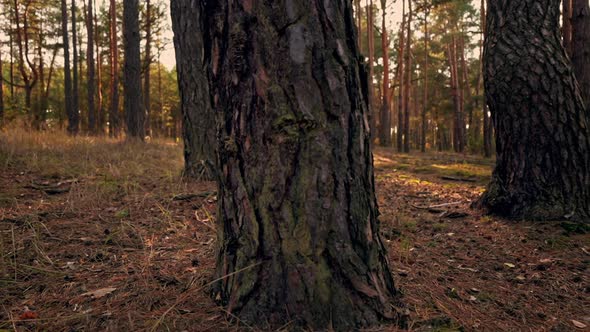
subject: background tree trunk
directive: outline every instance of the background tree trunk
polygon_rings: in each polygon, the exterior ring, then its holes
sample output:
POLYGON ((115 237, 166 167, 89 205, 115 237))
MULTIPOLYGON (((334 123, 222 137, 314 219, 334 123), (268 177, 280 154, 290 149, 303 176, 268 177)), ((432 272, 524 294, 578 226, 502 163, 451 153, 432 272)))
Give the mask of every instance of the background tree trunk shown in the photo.
POLYGON ((118 51, 117 32, 117 28, 116 5, 115 0, 110 0, 109 12, 110 18, 109 34, 110 38, 110 55, 109 59, 110 65, 110 96, 111 100, 109 108, 109 135, 112 137, 118 137, 120 133, 119 108, 119 68, 118 64, 119 58, 118 51))
POLYGON ((4 99, 3 84, 4 80, 3 71, 2 54, 1 56, 2 52, 0 49, 0 129, 2 128, 4 119, 4 99))
POLYGON ((139 15, 139 9, 138 0, 125 0, 123 4, 123 31, 125 58, 124 67, 124 91, 125 95, 124 102, 125 114, 127 133, 129 137, 144 140, 145 134, 145 112, 142 104, 141 93, 141 71, 140 48, 139 15))
POLYGON ((146 135, 151 136, 151 119, 150 86, 150 82, 151 74, 150 70, 152 59, 151 51, 152 37, 152 22, 151 9, 152 11, 150 0, 146 0, 146 15, 145 19, 146 29, 146 39, 144 59, 145 65, 143 69, 144 71, 144 78, 143 95, 144 99, 143 104, 144 104, 146 117, 145 122, 145 129, 146 135))
POLYGON ((69 45, 67 5, 67 0, 61 0, 61 12, 62 36, 64 55, 64 87, 65 109, 68 120, 67 132, 71 135, 77 134, 74 125, 76 120, 72 105, 72 86, 71 75, 70 58, 69 45))
POLYGON ((80 125, 80 118, 79 95, 79 89, 78 66, 78 52, 76 14, 76 4, 75 0, 71 0, 72 26, 72 38, 73 60, 73 70, 72 93, 72 122, 69 126, 70 133, 74 135, 78 134, 80 125))
POLYGON ((379 323, 382 319, 400 319, 396 309, 398 299, 379 232, 378 213, 375 198, 367 99, 366 73, 362 72, 357 45, 351 1, 294 1, 275 3, 230 1, 207 2, 206 15, 201 17, 205 38, 205 56, 210 74, 213 107, 219 115, 219 236, 218 277, 222 277, 215 285, 213 294, 230 312, 248 324, 271 328, 290 322, 317 330, 348 330, 379 323))
MULTIPOLYGON (((489 109, 488 110, 487 100, 484 86, 483 103, 482 102, 483 110, 483 140, 484 156, 489 159, 492 155, 492 139, 493 133, 492 122, 489 109)), ((485 39, 487 38, 486 23, 486 0, 481 0, 480 9, 482 32, 482 39, 485 44, 485 39)), ((483 51, 482 49, 480 58, 481 62, 482 70, 483 73, 483 51)))
POLYGON ((428 76, 429 54, 429 45, 428 41, 429 35, 428 24, 428 20, 430 9, 429 4, 424 4, 424 54, 424 68, 422 69, 423 75, 423 105, 421 117, 421 135, 420 144, 421 152, 426 152, 426 143, 427 121, 426 121, 429 103, 428 100, 428 76))
POLYGON ((590 6, 588 0, 573 0, 572 25, 572 42, 573 46, 572 51, 572 59, 574 72, 577 78, 581 90, 582 96, 585 100, 586 110, 590 113, 590 6))
POLYGON ((100 39, 98 19, 97 16, 98 8, 96 5, 96 0, 89 0, 94 2, 94 24, 96 56, 97 61, 96 65, 97 83, 97 134, 104 135, 106 117, 105 112, 104 106, 103 91, 103 83, 102 85, 103 71, 102 67, 103 61, 103 56, 100 47, 100 39))
POLYGON ((590 222, 590 122, 571 69, 571 64, 561 43, 558 27, 559 11, 559 0, 524 0, 519 2, 509 1, 488 1, 487 36, 485 43, 484 68, 486 92, 496 131, 497 163, 487 190, 479 203, 494 213, 517 219, 545 220, 558 219, 568 216, 590 222))
POLYGON ((572 56, 572 0, 562 0, 562 32, 563 44, 568 55, 572 56))
POLYGON ((405 83, 406 77, 405 60, 406 56, 405 49, 405 26, 406 22, 405 7, 405 0, 402 0, 402 20, 400 28, 400 35, 399 60, 398 69, 400 70, 398 96, 398 117, 397 140, 397 148, 398 152, 403 152, 404 123, 405 95, 405 83))
POLYGON ((404 66, 406 71, 406 81, 404 85, 405 90, 404 97, 404 110, 403 133, 404 138, 403 143, 403 150, 406 154, 410 152, 410 106, 412 86, 412 59, 411 55, 412 35, 412 0, 408 0, 408 17, 406 27, 407 34, 406 39, 404 66))
POLYGON ((382 37, 383 63, 383 77, 382 82, 383 86, 382 91, 382 104, 380 116, 380 145, 385 146, 391 146, 391 114, 390 109, 389 86, 389 43, 386 22, 386 10, 387 0, 381 0, 382 20, 382 37))
POLYGON ((96 91, 95 65, 96 66, 94 55, 94 36, 93 11, 93 1, 89 0, 88 3, 86 18, 87 38, 87 50, 86 54, 87 66, 87 84, 88 130, 90 134, 96 134, 97 126, 96 122, 97 118, 96 113, 95 97, 96 91))
POLYGON ((204 46, 201 24, 201 1, 195 0, 171 0, 172 27, 174 31, 174 42, 177 64, 177 71, 181 101, 181 109, 183 121, 184 158, 185 162, 185 175, 206 180, 214 180, 216 127, 215 120, 215 114, 212 110, 208 84, 208 76, 205 70, 202 51, 204 46))

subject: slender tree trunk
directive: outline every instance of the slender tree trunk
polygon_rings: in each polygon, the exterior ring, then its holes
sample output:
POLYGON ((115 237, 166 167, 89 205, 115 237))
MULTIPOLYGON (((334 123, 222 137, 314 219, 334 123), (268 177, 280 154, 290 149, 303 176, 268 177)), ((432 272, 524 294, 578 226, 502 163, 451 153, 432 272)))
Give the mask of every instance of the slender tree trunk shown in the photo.
POLYGON ((355 15, 357 20, 358 38, 358 46, 362 53, 362 10, 361 1, 363 0, 354 0, 355 2, 355 15))
POLYGON ((428 93, 428 80, 429 58, 429 46, 428 42, 429 40, 428 19, 430 10, 428 6, 429 5, 425 5, 424 32, 424 53, 425 51, 423 74, 423 105, 421 117, 422 122, 421 129, 421 138, 420 142, 421 146, 421 152, 426 152, 426 141, 427 123, 426 119, 429 106, 428 93))
POLYGON ((351 1, 293 0, 295 6, 260 1, 253 6, 237 0, 209 2, 200 22, 205 32, 205 57, 210 74, 211 99, 219 121, 219 252, 213 296, 242 322, 266 329, 276 328, 287 323, 302 329, 348 331, 377 324, 383 320, 398 319, 398 293, 395 289, 380 236, 373 175, 367 101, 368 88, 361 88, 365 79, 359 57, 351 1))
POLYGON ((565 48, 568 55, 572 56, 572 0, 562 0, 562 33, 563 43, 565 48))
POLYGON ((405 89, 404 102, 404 115, 403 128, 404 136, 403 149, 405 153, 410 153, 410 112, 411 108, 410 106, 412 86, 412 59, 411 55, 412 35, 412 0, 408 0, 408 18, 406 26, 407 33, 405 50, 406 54, 404 63, 406 71, 406 82, 404 85, 405 89))
POLYGON ((174 44, 176 52, 178 82, 181 102, 184 148, 184 158, 185 162, 184 175, 205 180, 213 180, 215 168, 215 143, 216 133, 215 114, 212 109, 210 102, 207 72, 203 70, 204 66, 204 59, 201 50, 205 47, 200 22, 205 19, 200 17, 202 9, 199 1, 191 0, 171 0, 172 26, 174 33, 174 44))
POLYGON ((389 43, 386 22, 386 10, 387 0, 381 0, 382 18, 382 45, 383 55, 383 77, 382 82, 383 86, 382 91, 382 104, 380 118, 380 144, 383 146, 391 146, 391 114, 390 109, 389 86, 389 43))
POLYGON ((465 32, 462 27, 462 32, 460 42, 460 52, 461 70, 462 92, 462 113, 461 111, 462 119, 462 125, 463 139, 462 143, 464 150, 468 147, 468 142, 474 129, 473 122, 473 105, 472 103, 473 97, 469 80, 468 73, 468 68, 465 56, 465 32), (469 109, 468 110, 467 119, 467 127, 465 121, 465 108, 469 109))
POLYGON ((61 11, 62 37, 64 53, 64 87, 65 109, 68 120, 67 132, 71 135, 77 134, 74 126, 75 122, 75 115, 72 106, 72 84, 70 60, 68 27, 68 19, 67 0, 61 0, 61 11))
MULTIPOLYGON (((9 77, 10 85, 11 104, 14 103, 14 83, 15 85, 14 78, 14 44, 12 32, 9 36, 10 59, 9 77)), ((11 19, 10 23, 12 26, 13 22, 12 19, 11 19)))
POLYGON ((109 27, 109 36, 110 46, 109 53, 110 81, 110 95, 109 118, 109 137, 118 137, 120 133, 119 106, 119 68, 118 64, 119 58, 118 52, 117 31, 117 27, 116 4, 115 0, 110 0, 109 11, 110 18, 109 27))
MULTIPOLYGON (((484 86, 483 103, 483 128, 484 150, 484 156, 489 159, 492 155, 492 125, 491 112, 488 107, 487 97, 486 95, 485 88, 484 86)), ((486 0, 481 0, 480 9, 481 20, 482 34, 482 39, 484 43, 487 37, 486 18, 486 0)), ((484 69, 483 66, 483 57, 484 53, 482 49, 481 54, 481 59, 482 73, 484 69)))
POLYGON ((97 133, 104 136, 105 124, 105 119, 106 119, 104 106, 103 91, 103 86, 102 81, 103 77, 102 72, 102 68, 103 58, 100 47, 99 32, 99 28, 97 16, 98 8, 96 5, 96 0, 89 0, 94 2, 94 30, 95 34, 94 38, 95 42, 96 54, 97 64, 96 62, 97 84, 97 133))
POLYGON ((126 124, 128 137, 143 140, 145 136, 145 112, 141 97, 141 71, 140 48, 139 15, 139 7, 138 0, 125 0, 123 8, 123 31, 125 58, 124 75, 124 89, 125 97, 124 99, 126 124))
POLYGON ((0 50, 0 130, 3 126, 4 118, 4 102, 3 83, 4 79, 3 70, 2 50, 0 50))
POLYGON ((368 84, 369 93, 368 98, 370 127, 371 129, 371 135, 372 141, 377 135, 377 120, 378 114, 374 110, 374 98, 375 94, 373 81, 374 77, 374 37, 373 0, 367 0, 367 26, 368 48, 369 67, 368 84))
POLYGON ((76 0, 71 0, 72 24, 72 39, 73 61, 73 70, 72 93, 72 121, 69 125, 69 132, 74 135, 78 134, 80 125, 80 115, 79 98, 79 94, 78 59, 78 52, 76 14, 76 0))
POLYGON ((150 73, 151 62, 152 24, 151 9, 152 11, 150 0, 146 0, 146 33, 145 58, 144 75, 143 98, 144 96, 143 105, 144 103, 146 117, 145 122, 145 129, 146 135, 151 136, 151 116, 150 85, 151 71, 150 73))
POLYGON ((590 222, 590 116, 584 109, 583 102, 571 68, 571 63, 561 42, 558 29, 559 11, 559 0, 524 0, 519 2, 507 1, 489 1, 484 60, 486 91, 496 131, 497 163, 487 190, 478 202, 491 212, 516 219, 547 220, 570 218, 590 222), (509 61, 511 54, 517 58, 509 61))
POLYGON ((585 100, 586 110, 590 113, 590 5, 588 0, 573 0, 572 25, 572 59, 574 72, 577 78, 581 90, 582 96, 585 100))
POLYGON ((15 27, 17 38, 17 43, 19 55, 18 60, 18 66, 23 80, 25 93, 25 108, 31 119, 34 112, 32 108, 32 93, 38 79, 38 72, 36 67, 29 57, 29 39, 28 16, 27 9, 25 12, 23 19, 23 24, 21 30, 21 22, 20 5, 18 0, 13 0, 14 7, 15 27), (25 68, 25 60, 29 68, 25 68))
POLYGON ((398 152, 403 152, 404 123, 405 95, 406 66, 405 39, 405 26, 406 22, 405 7, 405 0, 402 0, 402 21, 400 29, 400 43, 399 54, 401 55, 400 60, 399 69, 401 73, 399 81, 398 106, 398 118, 397 141, 397 146, 398 152))
POLYGON ((94 25, 92 21, 94 16, 93 11, 93 1, 89 0, 88 3, 86 18, 87 40, 87 49, 86 53, 87 67, 87 86, 88 120, 88 129, 91 134, 96 134, 97 130, 97 121, 95 100, 96 90, 95 66, 96 66, 94 55, 94 25))

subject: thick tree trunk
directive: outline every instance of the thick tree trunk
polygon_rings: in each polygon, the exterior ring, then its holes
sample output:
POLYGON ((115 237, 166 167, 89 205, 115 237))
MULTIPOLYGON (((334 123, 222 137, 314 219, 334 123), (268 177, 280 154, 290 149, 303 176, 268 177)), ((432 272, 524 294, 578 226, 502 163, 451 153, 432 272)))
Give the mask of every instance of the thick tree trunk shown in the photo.
POLYGON ((278 327, 287 322, 317 330, 349 330, 378 323, 385 319, 399 319, 398 298, 388 266, 385 249, 380 239, 375 196, 368 114, 366 77, 359 59, 351 1, 294 0, 278 3, 229 0, 208 3, 201 25, 205 30, 205 56, 210 72, 213 106, 219 116, 220 131, 218 135, 220 171, 219 202, 219 251, 214 297, 243 322, 265 328, 278 327))
POLYGON ((208 76, 204 66, 203 50, 204 46, 201 23, 204 18, 200 18, 202 2, 198 0, 171 0, 172 27, 174 31, 174 43, 176 54, 177 68, 183 125, 184 155, 185 163, 184 174, 188 176, 205 180, 214 180, 216 126, 215 121, 215 114, 212 110, 208 84, 208 76))
POLYGON ((61 12, 62 36, 64 55, 64 87, 65 109, 68 120, 68 125, 67 130, 70 135, 76 134, 75 126, 74 126, 76 119, 72 105, 72 88, 70 58, 69 45, 67 5, 67 0, 61 0, 61 12))
POLYGON ((93 13, 93 1, 89 0, 88 3, 86 19, 87 37, 87 50, 86 54, 87 66, 87 90, 88 124, 88 131, 92 134, 96 134, 97 126, 97 121, 95 100, 96 90, 95 64, 94 51, 94 25, 92 21, 94 16, 93 13))
POLYGON ((118 52, 117 31, 117 26, 116 5, 115 0, 110 0, 109 10, 110 20, 109 24, 110 52, 109 60, 110 72, 110 95, 109 118, 109 137, 118 137, 120 133, 119 106, 119 68, 118 64, 119 58, 118 52))
POLYGON ((387 28, 386 23, 386 8, 387 0, 381 0, 382 20, 382 37, 381 44, 383 52, 383 77, 382 82, 383 86, 382 91, 382 103, 380 115, 380 133, 379 138, 381 146, 391 146, 391 114, 390 109, 389 86, 389 45, 387 28))
POLYGON ((152 35, 152 20, 151 9, 152 11, 150 0, 146 0, 146 15, 145 19, 146 29, 146 39, 144 59, 145 63, 144 69, 144 76, 143 95, 144 99, 143 104, 144 104, 146 117, 145 122, 145 129, 146 135, 151 136, 151 120, 152 122, 150 95, 150 86, 151 72, 150 72, 152 57, 151 53, 152 35))
POLYGON ((590 113, 590 5, 588 0, 573 0, 572 25, 572 59, 574 72, 577 78, 581 90, 582 96, 585 100, 586 110, 590 113))
POLYGON ((487 191, 479 202, 491 212, 516 219, 547 220, 571 217, 590 222, 590 118, 584 108, 582 99, 571 69, 571 64, 561 43, 558 27, 559 11, 559 0, 525 0, 521 1, 488 1, 487 35, 484 52, 485 86, 497 136, 497 164, 487 191))
POLYGON ((145 113, 141 97, 141 71, 140 48, 139 15, 139 9, 138 0, 126 0, 123 4, 123 32, 125 57, 124 64, 124 104, 127 133, 128 137, 144 140, 145 134, 145 113))
POLYGON ((72 25, 72 40, 73 60, 73 64, 72 99, 71 101, 72 105, 72 120, 68 127, 69 132, 73 135, 77 135, 79 131, 80 125, 79 89, 78 64, 78 52, 76 15, 76 4, 75 0, 72 0, 71 3, 72 25))

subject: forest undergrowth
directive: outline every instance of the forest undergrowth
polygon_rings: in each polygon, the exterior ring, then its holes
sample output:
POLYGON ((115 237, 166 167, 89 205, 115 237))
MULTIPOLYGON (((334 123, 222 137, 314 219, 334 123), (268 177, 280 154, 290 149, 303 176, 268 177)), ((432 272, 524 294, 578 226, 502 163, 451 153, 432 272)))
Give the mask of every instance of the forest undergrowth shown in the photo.
MULTIPOLYGON (((214 183, 184 180, 182 176, 182 145, 169 140, 153 140, 148 143, 136 143, 104 138, 72 138, 56 132, 32 133, 21 130, 9 130, 0 134, 0 331, 76 331, 230 331, 252 329, 217 306, 206 294, 215 266, 215 234, 216 188, 214 183)), ((389 251, 390 267, 409 311, 410 331, 585 331, 590 325, 590 317, 586 309, 590 307, 590 236, 587 228, 566 222, 510 222, 469 209, 470 203, 482 193, 491 173, 493 161, 474 156, 445 153, 403 154, 380 148, 375 150, 374 158, 382 236, 389 251)), ((384 325, 378 331, 395 331, 396 327, 384 325)))

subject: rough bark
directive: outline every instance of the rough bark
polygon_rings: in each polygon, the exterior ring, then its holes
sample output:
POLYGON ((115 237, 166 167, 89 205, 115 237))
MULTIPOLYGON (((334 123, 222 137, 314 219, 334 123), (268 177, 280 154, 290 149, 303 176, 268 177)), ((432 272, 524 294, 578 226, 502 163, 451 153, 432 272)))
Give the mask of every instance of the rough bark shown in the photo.
POLYGON ((202 4, 200 0, 171 0, 172 27, 174 31, 174 44, 176 53, 177 67, 182 116, 184 148, 184 158, 185 162, 184 175, 205 180, 214 180, 216 125, 215 120, 215 114, 211 107, 211 100, 209 95, 208 76, 205 70, 202 50, 204 46, 201 24, 202 20, 201 16, 202 4))
POLYGON ((89 0, 88 2, 86 18, 87 40, 87 49, 86 54, 87 66, 87 96, 88 118, 88 131, 92 134, 96 134, 97 128, 97 114, 95 101, 96 89, 95 63, 94 42, 94 36, 93 11, 93 1, 89 0))
POLYGON ((78 38, 77 34, 76 13, 76 4, 75 0, 71 0, 71 4, 72 26, 72 42, 73 58, 72 93, 72 122, 70 123, 68 128, 70 133, 74 135, 78 134, 80 125, 79 91, 79 79, 78 75, 79 71, 78 64, 79 61, 78 56, 78 44, 77 42, 78 38))
POLYGON ((286 322, 314 330, 350 330, 378 323, 385 319, 398 319, 398 298, 388 266, 385 249, 380 238, 377 206, 375 198, 367 99, 368 89, 357 46, 351 0, 258 2, 228 0, 209 3, 201 25, 205 30, 205 55, 210 73, 213 107, 220 116, 218 137, 220 170, 219 201, 219 250, 214 297, 243 322, 265 328, 279 327, 286 322))
POLYGON ((382 22, 382 37, 381 44, 383 52, 383 74, 382 85, 383 83, 382 92, 382 104, 380 112, 380 129, 379 140, 381 146, 391 146, 391 114, 390 109, 389 86, 389 43, 386 22, 386 10, 387 0, 381 0, 382 22))
POLYGON ((145 136, 145 113, 141 97, 141 71, 140 48, 139 9, 138 0, 125 0, 123 4, 123 27, 124 49, 125 54, 124 63, 124 104, 127 133, 128 137, 136 139, 144 140, 145 136))
POLYGON ((110 20, 109 25, 110 52, 109 56, 110 76, 110 95, 109 118, 109 135, 112 137, 118 137, 120 132, 119 107, 119 68, 118 63, 119 57, 118 53, 117 30, 116 4, 115 0, 110 0, 109 10, 110 20))
POLYGON ((582 95, 585 101, 586 109, 590 113, 590 5, 588 0, 573 0, 572 25, 572 59, 574 72, 579 83, 582 95))
POLYGON ((571 67, 571 63, 561 42, 558 28, 559 12, 559 0, 523 0, 519 1, 492 1, 488 2, 487 31, 484 54, 485 82, 486 92, 496 132, 497 162, 490 185, 479 203, 491 212, 516 219, 549 220, 570 217, 588 222, 590 217, 590 118, 584 107, 571 67))

